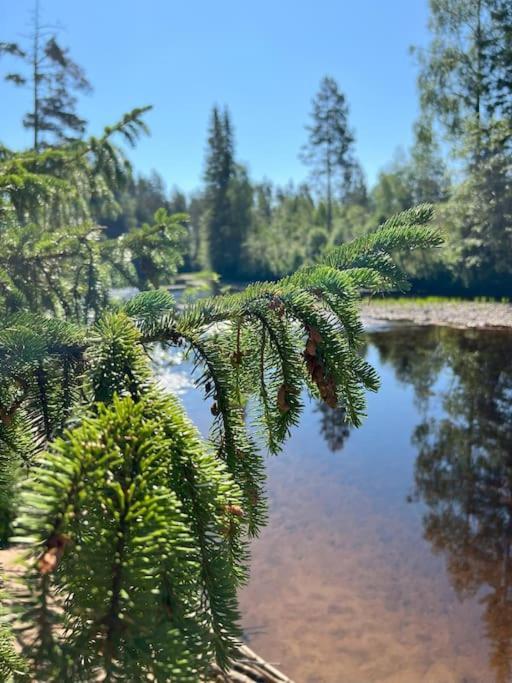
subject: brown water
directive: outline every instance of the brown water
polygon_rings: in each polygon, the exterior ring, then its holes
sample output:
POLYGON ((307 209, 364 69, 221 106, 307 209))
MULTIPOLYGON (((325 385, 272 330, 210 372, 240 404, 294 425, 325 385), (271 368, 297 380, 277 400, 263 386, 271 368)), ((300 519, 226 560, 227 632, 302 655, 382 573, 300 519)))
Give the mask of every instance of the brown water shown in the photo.
MULTIPOLYGON (((282 455, 268 459, 270 523, 253 545, 250 583, 241 595, 243 623, 250 646, 300 683, 461 683, 512 682, 512 441, 512 335, 507 333, 465 332, 435 328, 404 327, 370 334, 367 355, 381 375, 382 389, 368 400, 368 419, 360 430, 348 430, 339 412, 310 405, 282 455)), ((185 390, 182 399, 194 418, 205 428, 208 413, 195 393, 185 390)))

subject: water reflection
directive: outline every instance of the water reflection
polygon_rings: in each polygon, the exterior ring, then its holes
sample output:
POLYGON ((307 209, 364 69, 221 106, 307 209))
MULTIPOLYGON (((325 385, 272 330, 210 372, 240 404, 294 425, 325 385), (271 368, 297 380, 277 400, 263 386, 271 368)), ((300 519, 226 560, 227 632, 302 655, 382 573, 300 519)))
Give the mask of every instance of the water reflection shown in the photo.
POLYGON ((331 408, 321 401, 318 401, 314 411, 320 413, 320 433, 331 452, 341 451, 345 443, 351 432, 351 428, 346 419, 346 411, 344 407, 331 408))
POLYGON ((413 442, 417 449, 415 468, 415 495, 428 506, 423 519, 424 535, 434 551, 445 557, 447 573, 459 599, 477 598, 484 607, 483 620, 490 648, 489 661, 497 683, 512 681, 512 358, 509 335, 432 329, 428 331, 410 330, 386 336, 374 335, 373 340, 385 361, 393 365, 397 378, 414 386, 416 398, 421 406, 423 419, 414 429, 413 442), (439 377, 444 371, 446 379, 444 386, 434 389, 439 377), (441 415, 436 414, 434 396, 440 401, 441 415))
MULTIPOLYGON (((268 458, 269 525, 252 545, 251 580, 240 596, 245 633, 255 650, 280 666, 298 683, 502 683, 512 680, 512 419, 511 334, 402 327, 369 335, 367 357, 382 377, 382 390, 369 396, 368 418, 361 429, 348 429, 342 412, 310 403, 281 455, 268 458)), ((179 366, 161 374, 171 387, 179 380, 184 405, 205 434, 212 417, 200 394, 181 383, 179 366)))

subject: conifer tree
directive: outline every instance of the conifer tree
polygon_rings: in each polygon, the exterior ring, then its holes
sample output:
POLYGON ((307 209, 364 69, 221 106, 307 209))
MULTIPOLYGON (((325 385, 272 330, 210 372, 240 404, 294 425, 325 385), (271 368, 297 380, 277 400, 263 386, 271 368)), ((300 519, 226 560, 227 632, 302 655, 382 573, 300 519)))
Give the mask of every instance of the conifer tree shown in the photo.
POLYGON ((13 652, 8 633, 0 633, 0 667, 10 673, 25 670, 35 680, 168 680, 195 683, 207 675, 212 661, 224 670, 236 655, 240 636, 237 590, 247 577, 248 540, 267 520, 261 440, 276 454, 300 416, 305 390, 333 409, 343 410, 351 424, 359 425, 365 410, 364 391, 378 388, 376 373, 361 357, 362 329, 357 308, 359 293, 406 286, 406 279, 391 257, 394 251, 439 245, 438 233, 428 226, 433 210, 424 205, 394 217, 367 238, 329 250, 320 261, 274 283, 256 283, 238 294, 205 299, 181 308, 159 285, 177 259, 174 237, 181 221, 157 211, 153 224, 110 242, 92 220, 89 200, 112 201, 126 167, 111 138, 118 133, 133 141, 144 125, 137 109, 98 138, 35 153, 2 152, 0 163, 0 311, 0 486, 15 517, 13 541, 25 545, 23 584, 14 595, 18 610, 8 615, 22 649, 23 661, 13 652), (157 344, 184 349, 195 362, 195 382, 212 409, 210 438, 202 439, 175 397, 161 390, 148 359, 157 344), (112 282, 131 283, 147 290, 122 304, 108 301, 112 282), (141 279, 134 264, 139 256, 152 262, 152 275, 141 279), (249 420, 245 406, 254 406, 249 420))
POLYGON ((74 92, 88 93, 92 88, 82 68, 72 60, 68 50, 60 44, 54 31, 40 22, 39 0, 35 0, 35 6, 32 24, 32 31, 27 48, 17 43, 0 42, 0 56, 5 55, 19 59, 25 66, 24 70, 11 72, 5 75, 6 80, 18 86, 30 88, 32 96, 32 108, 23 118, 24 127, 33 130, 33 147, 36 151, 41 147, 53 142, 61 143, 82 136, 85 131, 86 121, 77 114, 76 109, 77 100, 74 92))
POLYGON ((236 278, 242 271, 241 263, 250 220, 250 211, 252 203, 252 190, 245 169, 234 161, 234 136, 230 117, 227 108, 221 113, 218 108, 213 107, 208 142, 205 173, 206 188, 205 193, 205 237, 208 264, 214 271, 227 278, 236 278))
POLYGON ((329 232, 332 226, 333 204, 333 197, 336 185, 349 192, 356 165, 353 155, 354 136, 349 126, 348 118, 349 112, 345 96, 340 90, 338 85, 334 78, 326 76, 321 81, 319 90, 313 101, 313 106, 311 115, 312 123, 306 127, 309 133, 309 139, 302 149, 301 157, 304 162, 311 166, 315 177, 323 182, 325 189, 326 208, 326 227, 329 232))
POLYGON ((491 9, 492 31, 492 41, 490 47, 490 65, 493 76, 493 97, 490 106, 490 110, 493 115, 498 111, 502 118, 512 119, 512 4, 507 0, 496 0, 491 9))

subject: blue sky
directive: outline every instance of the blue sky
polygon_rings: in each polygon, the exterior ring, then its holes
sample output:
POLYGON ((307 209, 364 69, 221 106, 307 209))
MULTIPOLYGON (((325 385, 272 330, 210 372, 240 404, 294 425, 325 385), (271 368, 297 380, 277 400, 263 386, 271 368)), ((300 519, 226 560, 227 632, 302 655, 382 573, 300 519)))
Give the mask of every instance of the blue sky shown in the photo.
MULTIPOLYGON (((307 171, 297 157, 305 136, 311 100, 323 75, 333 75, 347 96, 357 140, 357 152, 371 183, 397 150, 411 144, 413 123, 418 113, 415 64, 407 49, 412 44, 427 44, 427 0, 179 0, 41 0, 43 15, 48 23, 61 23, 60 41, 71 48, 72 55, 85 69, 95 93, 81 100, 80 113, 90 121, 90 132, 96 132, 134 106, 152 104, 155 108, 146 118, 153 134, 129 154, 137 170, 147 172, 154 167, 162 174, 168 186, 177 185, 188 192, 200 186, 209 113, 213 104, 229 105, 235 127, 238 158, 248 164, 253 179, 269 178, 282 185, 292 178, 296 183, 306 178, 307 171)), ((28 134, 21 129, 20 119, 29 102, 29 94, 1 82, 0 87, 0 141, 14 148, 29 144, 28 134)), ((16 40, 27 31, 33 0, 0 0, 0 40, 16 40)), ((8 64, 0 62, 0 74, 8 64)))

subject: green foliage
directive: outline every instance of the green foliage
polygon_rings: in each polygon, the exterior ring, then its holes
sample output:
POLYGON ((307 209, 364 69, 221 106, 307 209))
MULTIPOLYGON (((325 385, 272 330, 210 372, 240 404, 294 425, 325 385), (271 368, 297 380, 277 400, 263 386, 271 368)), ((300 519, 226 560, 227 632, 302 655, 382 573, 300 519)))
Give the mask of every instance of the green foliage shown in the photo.
MULTIPOLYGON (((164 186, 157 179, 133 181, 128 164, 115 143, 116 135, 132 144, 144 130, 143 109, 137 109, 97 137, 24 153, 0 150, 0 312, 0 503, 6 527, 15 526, 14 541, 25 544, 23 588, 16 596, 16 612, 9 615, 30 677, 40 680, 202 680, 214 661, 224 670, 236 654, 240 636, 237 590, 247 578, 248 542, 267 521, 263 451, 278 453, 300 415, 307 392, 355 426, 365 415, 365 392, 379 387, 377 375, 361 356, 362 328, 358 313, 359 293, 406 287, 406 277, 393 261, 393 252, 439 245, 439 235, 428 227, 433 212, 425 205, 398 215, 366 239, 326 249, 331 236, 319 227, 333 206, 315 205, 307 190, 280 195, 274 207, 271 190, 262 186, 257 197, 261 231, 281 221, 300 248, 292 260, 276 262, 283 279, 249 285, 244 291, 178 305, 163 289, 181 264, 186 216, 170 213, 171 202, 157 208, 164 186), (156 345, 179 348, 194 360, 194 382, 211 406, 212 423, 208 439, 201 438, 174 397, 160 390, 149 359, 156 345), (97 219, 115 216, 133 186, 139 189, 128 223, 107 233, 97 219), (109 294, 113 286, 128 286, 142 290, 132 300, 112 303, 109 294), (301 216, 300 232, 293 222, 301 216)), ((244 168, 236 164, 230 115, 213 110, 206 173, 207 190, 196 206, 212 265, 227 277, 241 275, 240 257, 249 244, 253 191, 244 168)), ((0 641, 0 665, 10 672, 23 661, 13 653, 7 625, 0 641)), ((177 195, 172 206, 186 209, 177 195)))
POLYGON ((41 153, 32 151, 14 152, 4 147, 0 147, 0 216, 3 220, 25 224, 36 223, 46 229, 77 223, 91 217, 91 203, 98 204, 111 211, 117 209, 114 191, 129 178, 129 166, 124 156, 115 143, 116 136, 132 145, 147 129, 142 116, 151 108, 145 107, 132 110, 113 126, 107 127, 99 138, 93 137, 64 146, 48 148, 41 153))
POLYGON ((23 658, 16 651, 13 638, 8 628, 4 626, 0 626, 0 675, 3 681, 9 682, 14 680, 13 676, 24 677, 27 671, 26 663, 23 658))
POLYGON ((202 260, 204 265, 208 266, 221 275, 231 279, 239 276, 242 269, 243 249, 250 220, 250 209, 252 202, 252 191, 245 169, 234 161, 234 137, 229 113, 226 108, 222 114, 215 106, 212 115, 208 141, 208 148, 204 178, 206 182, 202 231, 204 239, 202 260))
POLYGON ((110 139, 116 134, 132 141, 146 129, 141 117, 147 109, 136 109, 114 126, 107 128, 101 138, 47 150, 39 155, 33 152, 17 154, 5 151, 0 166, 0 216, 2 220, 2 249, 0 255, 0 308, 7 313, 20 310, 49 311, 72 320, 85 321, 92 315, 97 317, 106 303, 108 288, 129 285, 141 289, 156 288, 169 282, 182 261, 179 249, 185 235, 183 214, 170 215, 163 209, 156 210, 151 222, 133 227, 117 239, 108 239, 104 229, 95 222, 91 206, 99 202, 116 210, 115 191, 128 177, 129 167, 110 139))
POLYGON ((85 93, 90 92, 91 87, 82 68, 71 59, 68 49, 61 47, 54 32, 40 23, 39 4, 36 0, 31 32, 27 47, 14 43, 0 42, 0 56, 12 58, 22 62, 22 70, 7 73, 4 77, 6 81, 31 90, 33 107, 23 118, 24 127, 33 130, 33 148, 37 151, 51 143, 59 144, 81 137, 85 131, 86 121, 77 114, 76 109, 77 100, 72 91, 85 93))
POLYGON ((511 237, 512 215, 512 167, 510 150, 504 143, 511 135, 511 124, 505 121, 495 124, 480 137, 485 140, 485 148, 478 163, 465 180, 454 191, 450 200, 443 208, 443 217, 451 230, 451 250, 453 254, 454 269, 462 270, 460 277, 468 288, 481 294, 510 293, 512 286, 512 269, 507 255, 512 247, 511 237))
POLYGON ((318 93, 313 101, 312 124, 306 128, 309 132, 309 140, 302 150, 302 158, 307 164, 312 166, 314 176, 321 179, 325 185, 326 207, 326 229, 330 231, 332 224, 332 207, 335 184, 339 183, 345 191, 349 190, 354 172, 357 165, 353 157, 354 136, 348 125, 348 107, 344 94, 339 90, 339 86, 333 78, 327 76, 322 79, 318 93))
POLYGON ((222 464, 206 448, 174 399, 148 391, 138 400, 114 396, 110 406, 99 404, 94 414, 60 439, 36 463, 27 482, 17 530, 32 547, 28 585, 30 593, 24 612, 38 626, 25 652, 48 679, 90 680, 103 671, 108 680, 142 680, 150 673, 158 678, 195 682, 213 658, 225 662, 238 635, 235 590, 240 580, 231 558, 239 520, 226 510, 240 501, 238 491, 222 464), (57 573, 50 573, 62 554, 57 573), (42 613, 51 608, 51 619, 42 613))
POLYGON ((329 242, 329 237, 328 233, 324 230, 320 228, 316 228, 311 231, 308 236, 308 242, 307 246, 308 256, 310 260, 316 259, 322 252, 329 242))
POLYGON ((419 52, 421 67, 419 81, 422 109, 431 121, 438 124, 462 164, 463 180, 453 191, 447 204, 443 209, 443 216, 450 227, 451 238, 446 262, 459 286, 474 294, 509 294, 512 286, 512 270, 502 255, 510 250, 511 215, 509 198, 512 180, 510 115, 512 98, 510 71, 512 67, 510 40, 512 33, 512 16, 509 3, 498 0, 437 0, 431 3, 430 25, 432 40, 427 49, 419 52))
MULTIPOLYGON (((262 446, 276 453, 300 417, 304 390, 346 415, 349 422, 359 425, 365 412, 364 392, 378 387, 376 374, 360 355, 362 329, 356 309, 360 291, 378 291, 406 284, 402 273, 393 264, 391 251, 438 245, 439 235, 427 226, 433 212, 426 206, 391 219, 371 237, 332 249, 292 275, 276 282, 253 284, 240 293, 205 299, 178 309, 170 295, 158 289, 144 292, 111 310, 105 309, 107 287, 113 272, 122 273, 127 254, 153 255, 158 274, 168 266, 157 259, 176 249, 172 220, 164 210, 155 215, 155 225, 128 232, 115 242, 97 236, 96 262, 105 297, 94 309, 90 302, 90 289, 77 287, 70 293, 79 314, 65 310, 70 296, 68 271, 55 270, 53 290, 43 285, 36 301, 18 295, 0 335, 2 431, 0 437, 3 468, 11 483, 22 479, 21 504, 16 523, 16 539, 28 545, 26 591, 19 601, 20 619, 30 630, 21 640, 31 671, 44 679, 90 680, 101 674, 108 680, 142 680, 148 677, 196 682, 214 659, 224 669, 235 654, 239 633, 236 591, 246 577, 248 536, 257 534, 266 519, 262 446), (162 393, 152 376, 148 355, 156 343, 181 348, 196 361, 195 381, 211 405, 213 420, 208 441, 200 439, 174 398, 162 393)), ((40 238, 28 243, 39 266, 49 259, 50 237, 39 224, 27 221, 27 229, 36 224, 40 238)), ((5 269, 13 281, 22 275, 9 261, 5 269)), ((68 233, 70 251, 86 240, 68 233)), ((78 269, 84 253, 68 254, 78 269)), ((159 284, 145 272, 139 284, 159 284)))
POLYGON ((157 288, 170 283, 178 268, 184 262, 180 249, 185 237, 186 233, 183 223, 186 218, 185 214, 177 214, 169 215, 165 208, 156 210, 151 223, 145 223, 120 236, 117 240, 105 241, 105 250, 108 254, 107 259, 120 277, 116 278, 120 284, 128 283, 139 289, 157 288))
POLYGON ((310 192, 306 187, 300 187, 296 191, 292 188, 276 189, 267 183, 255 187, 256 204, 253 210, 251 226, 246 242, 247 261, 246 270, 248 276, 275 278, 291 273, 307 260, 306 246, 309 232, 318 224, 319 219, 315 214, 315 205, 310 192))
POLYGON ((419 52, 421 67, 419 82, 422 105, 439 117, 447 132, 456 139, 465 133, 468 120, 475 119, 481 122, 492 112, 494 95, 493 79, 499 74, 493 73, 491 55, 496 48, 492 41, 502 39, 494 30, 494 11, 498 4, 495 0, 435 0, 430 3, 430 16, 429 25, 432 35, 432 40, 427 50, 419 52))

